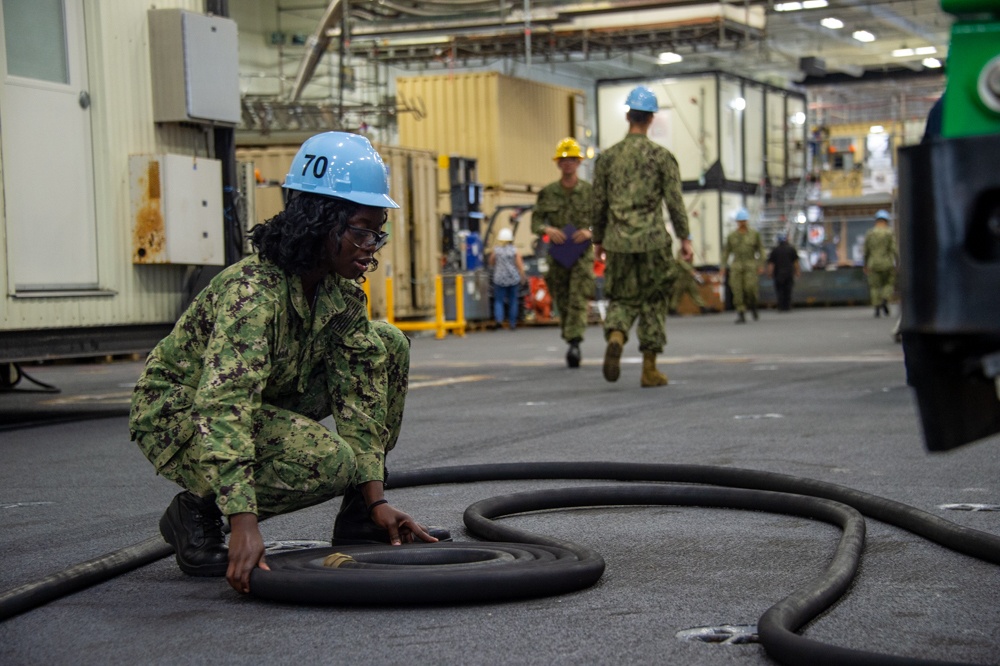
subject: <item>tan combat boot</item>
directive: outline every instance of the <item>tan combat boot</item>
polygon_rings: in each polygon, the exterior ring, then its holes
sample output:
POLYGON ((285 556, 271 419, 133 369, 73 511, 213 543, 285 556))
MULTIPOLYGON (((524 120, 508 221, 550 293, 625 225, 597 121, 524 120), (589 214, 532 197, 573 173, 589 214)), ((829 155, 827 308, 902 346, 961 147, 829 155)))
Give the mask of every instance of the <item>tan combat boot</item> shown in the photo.
POLYGON ((625 340, 624 334, 620 331, 613 331, 608 338, 605 356, 603 366, 603 376, 609 382, 613 382, 617 381, 620 375, 620 360, 625 340))
POLYGON ((668 377, 656 369, 656 353, 652 352, 644 352, 643 357, 643 366, 641 378, 641 387, 652 387, 668 385, 668 377))

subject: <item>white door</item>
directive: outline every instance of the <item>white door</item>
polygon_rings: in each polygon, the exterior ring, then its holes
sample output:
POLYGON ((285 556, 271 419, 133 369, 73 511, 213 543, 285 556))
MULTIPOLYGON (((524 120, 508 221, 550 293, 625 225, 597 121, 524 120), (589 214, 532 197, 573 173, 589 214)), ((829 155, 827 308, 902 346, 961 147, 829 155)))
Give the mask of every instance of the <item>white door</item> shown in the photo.
POLYGON ((96 225, 90 116, 84 31, 83 0, 2 0, 0 44, 0 122, 7 245, 6 267, 9 283, 19 292, 92 289, 98 286, 96 225))

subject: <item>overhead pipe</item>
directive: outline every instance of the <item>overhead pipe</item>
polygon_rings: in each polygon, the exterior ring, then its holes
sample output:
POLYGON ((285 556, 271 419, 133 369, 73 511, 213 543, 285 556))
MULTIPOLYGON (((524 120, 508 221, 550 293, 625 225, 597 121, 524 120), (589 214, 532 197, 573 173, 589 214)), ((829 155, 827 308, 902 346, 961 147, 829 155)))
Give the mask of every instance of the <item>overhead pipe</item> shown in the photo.
POLYGON ((311 79, 318 63, 330 42, 329 30, 340 21, 343 15, 344 4, 343 0, 331 0, 314 33, 307 39, 305 55, 300 63, 293 85, 287 97, 287 101, 295 101, 299 99, 305 87, 311 79))

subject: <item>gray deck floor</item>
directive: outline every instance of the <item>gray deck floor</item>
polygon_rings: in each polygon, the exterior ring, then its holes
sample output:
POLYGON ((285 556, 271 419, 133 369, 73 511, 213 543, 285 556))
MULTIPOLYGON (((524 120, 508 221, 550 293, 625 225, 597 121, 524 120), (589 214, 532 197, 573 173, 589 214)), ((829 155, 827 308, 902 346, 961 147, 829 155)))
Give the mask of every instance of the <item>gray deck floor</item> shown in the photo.
MULTIPOLYGON (((600 461, 703 464, 771 471, 832 482, 902 502, 969 527, 1000 535, 1000 512, 944 510, 944 503, 1000 504, 1000 437, 932 456, 923 446, 911 391, 905 386, 901 348, 890 339, 891 320, 872 318, 869 308, 763 311, 761 321, 734 327, 731 314, 670 318, 662 366, 672 378, 668 388, 639 389, 640 359, 634 338, 627 343, 621 381, 608 385, 601 376, 602 336, 599 327, 589 328, 581 370, 566 369, 557 329, 549 327, 414 339, 410 394, 401 439, 388 464, 392 470, 497 462, 600 461)), ((173 664, 318 663, 345 664, 772 664, 759 644, 723 645, 680 640, 677 632, 701 626, 754 625, 764 610, 825 569, 840 534, 835 527, 803 519, 726 509, 612 507, 543 512, 506 519, 511 525, 589 546, 604 555, 608 568, 598 584, 581 592, 526 601, 425 607, 351 608, 272 604, 236 594, 223 580, 187 578, 168 558, 0 623, 0 664, 173 664)), ((29 374, 64 389, 61 394, 0 395, 0 592, 156 535, 156 522, 177 488, 157 476, 127 435, 127 403, 141 363, 27 366, 29 374)), ((846 596, 802 633, 835 645, 907 656, 985 663, 1000 662, 1000 568, 947 550, 901 530, 869 520, 867 544, 859 575, 846 596)), ((513 491, 603 483, 552 480, 431 486, 390 491, 392 501, 424 522, 447 526, 463 541, 462 511, 477 500, 513 491)), ((264 523, 265 540, 328 540, 337 504, 329 503, 264 523)))

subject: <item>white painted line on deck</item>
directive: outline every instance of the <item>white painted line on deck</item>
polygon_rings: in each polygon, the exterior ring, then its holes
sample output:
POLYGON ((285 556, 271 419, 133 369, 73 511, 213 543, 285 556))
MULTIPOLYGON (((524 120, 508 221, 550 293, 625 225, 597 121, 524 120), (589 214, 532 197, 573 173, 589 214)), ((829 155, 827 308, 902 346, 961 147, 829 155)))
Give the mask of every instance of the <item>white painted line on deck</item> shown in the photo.
POLYGON ((412 382, 408 385, 410 389, 444 386, 463 383, 483 381, 494 378, 489 375, 465 375, 467 376, 450 377, 434 380, 412 382))

